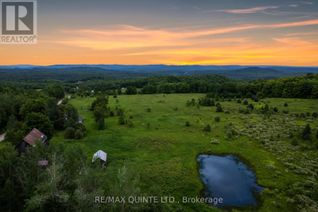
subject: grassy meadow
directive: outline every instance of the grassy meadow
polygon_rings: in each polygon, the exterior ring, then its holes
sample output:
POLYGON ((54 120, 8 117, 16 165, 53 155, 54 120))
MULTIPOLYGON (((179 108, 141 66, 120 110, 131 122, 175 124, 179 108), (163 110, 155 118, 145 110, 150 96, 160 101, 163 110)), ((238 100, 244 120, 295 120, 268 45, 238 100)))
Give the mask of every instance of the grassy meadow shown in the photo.
MULTIPOLYGON (((70 146, 81 146, 89 158, 98 150, 102 150, 108 153, 108 163, 105 171, 108 178, 112 180, 123 166, 127 166, 138 179, 138 186, 143 194, 158 196, 174 196, 179 203, 166 205, 167 209, 189 211, 193 210, 208 211, 219 210, 203 204, 181 204, 182 196, 192 197, 201 196, 204 188, 199 176, 197 158, 200 153, 229 154, 237 155, 255 171, 258 183, 265 188, 260 197, 260 204, 258 208, 261 211, 291 211, 295 200, 290 195, 289 190, 294 183, 312 180, 314 167, 318 165, 317 156, 317 151, 307 149, 300 143, 305 141, 299 141, 298 145, 291 145, 291 132, 297 132, 309 122, 315 133, 318 125, 318 120, 310 117, 297 117, 292 114, 318 112, 318 100, 286 99, 265 99, 261 101, 268 103, 270 107, 277 107, 278 112, 268 117, 263 114, 255 112, 248 114, 239 113, 240 108, 247 107, 235 100, 219 100, 225 112, 216 112, 216 107, 192 106, 186 106, 186 102, 192 98, 197 99, 204 94, 159 94, 155 95, 121 95, 116 98, 110 96, 109 105, 112 110, 117 106, 124 109, 126 118, 130 120, 133 126, 119 125, 117 116, 106 118, 106 130, 97 130, 93 115, 89 109, 92 102, 95 98, 85 97, 76 97, 71 99, 70 103, 77 108, 80 115, 84 118, 84 122, 87 129, 87 136, 81 140, 65 140, 62 132, 57 133, 50 143, 63 143, 70 146), (203 129, 208 123, 211 127, 211 132, 204 132, 203 129), (229 137, 228 130, 236 131, 233 136, 229 137), (215 117, 220 117, 220 122, 215 121, 215 117), (283 106, 287 102, 289 106, 283 106)), ((262 104, 253 102, 256 108, 262 104)), ((294 139, 300 140, 295 134, 294 139)), ((247 208, 244 210, 256 210, 247 208)))

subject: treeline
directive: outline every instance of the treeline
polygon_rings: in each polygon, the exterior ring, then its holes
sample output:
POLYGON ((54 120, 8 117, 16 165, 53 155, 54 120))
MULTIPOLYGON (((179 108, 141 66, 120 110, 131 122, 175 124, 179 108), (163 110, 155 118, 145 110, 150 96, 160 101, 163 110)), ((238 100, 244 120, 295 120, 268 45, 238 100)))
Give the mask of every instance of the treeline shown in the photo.
MULTIPOLYGON (((72 82, 74 83, 66 82, 62 84, 67 93, 74 94, 81 96, 94 96, 98 94, 115 95, 125 94, 132 95, 136 94, 177 93, 209 93, 221 97, 254 98, 256 95, 258 98, 271 97, 294 98, 318 98, 318 74, 308 74, 304 76, 267 80, 244 81, 232 80, 222 76, 214 75, 177 76, 163 76, 147 78, 121 79, 90 79, 86 81, 72 82)), ((43 83, 39 82, 26 83, 26 82, 17 83, 11 82, 0 83, 0 92, 5 91, 9 89, 21 92, 37 89, 39 90, 46 89, 43 83)), ((48 82, 49 84, 54 85, 54 82, 48 82)))
POLYGON ((100 81, 83 83, 82 85, 77 86, 77 89, 73 89, 74 92, 82 96, 92 95, 92 90, 95 93, 101 92, 113 95, 116 94, 126 94, 131 95, 135 94, 178 93, 209 93, 219 97, 259 98, 270 97, 293 98, 318 98, 318 74, 308 74, 305 76, 284 78, 269 80, 243 81, 230 80, 224 77, 215 75, 195 76, 180 76, 158 77, 142 79, 114 81, 110 82, 100 81))

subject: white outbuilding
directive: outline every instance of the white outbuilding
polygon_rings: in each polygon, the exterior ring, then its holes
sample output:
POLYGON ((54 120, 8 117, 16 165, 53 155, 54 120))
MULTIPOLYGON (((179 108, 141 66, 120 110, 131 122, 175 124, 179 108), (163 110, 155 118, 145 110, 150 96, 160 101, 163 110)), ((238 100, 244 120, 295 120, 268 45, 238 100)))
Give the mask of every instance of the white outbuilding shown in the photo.
POLYGON ((105 151, 99 150, 93 155, 92 162, 94 162, 98 159, 100 159, 100 161, 106 163, 107 159, 107 153, 103 152, 105 151))

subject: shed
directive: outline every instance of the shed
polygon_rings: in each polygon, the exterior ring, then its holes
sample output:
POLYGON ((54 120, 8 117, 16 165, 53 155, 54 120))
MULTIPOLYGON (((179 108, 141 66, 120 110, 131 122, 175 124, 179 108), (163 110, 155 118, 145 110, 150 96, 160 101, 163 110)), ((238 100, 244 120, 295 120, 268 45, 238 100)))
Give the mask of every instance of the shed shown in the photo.
POLYGON ((107 153, 103 152, 105 151, 99 150, 93 155, 92 162, 94 162, 98 159, 100 159, 100 161, 106 163, 107 159, 107 153))
POLYGON ((39 160, 38 162, 38 166, 44 168, 48 166, 48 160, 39 160))

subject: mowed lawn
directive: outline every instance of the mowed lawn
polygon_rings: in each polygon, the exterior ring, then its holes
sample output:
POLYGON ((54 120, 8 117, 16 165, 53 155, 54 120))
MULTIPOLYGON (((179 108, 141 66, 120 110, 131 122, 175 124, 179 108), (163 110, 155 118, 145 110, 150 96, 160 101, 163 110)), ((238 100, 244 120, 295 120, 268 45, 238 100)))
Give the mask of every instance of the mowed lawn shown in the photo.
MULTIPOLYGON (((243 105, 233 101, 220 102, 227 113, 217 113, 214 107, 186 107, 186 100, 197 99, 204 95, 198 94, 159 94, 157 95, 122 95, 115 98, 109 97, 109 105, 112 110, 117 106, 124 109, 126 118, 133 122, 133 127, 118 125, 118 116, 106 118, 106 129, 102 131, 97 130, 92 113, 89 108, 94 98, 86 98, 76 97, 70 101, 78 110, 80 115, 85 119, 85 125, 88 131, 87 136, 81 140, 64 140, 62 131, 52 139, 52 143, 62 142, 67 145, 81 146, 86 152, 89 160, 97 150, 102 150, 108 153, 108 165, 105 171, 109 173, 110 180, 124 164, 140 177, 139 185, 142 192, 148 195, 161 196, 165 195, 172 196, 181 201, 182 196, 192 197, 201 196, 204 187, 199 177, 197 158, 199 153, 233 154, 238 156, 243 160, 255 171, 259 185, 266 187, 260 198, 261 203, 258 209, 262 211, 273 211, 277 210, 288 211, 290 206, 286 201, 287 197, 284 192, 287 186, 301 178, 287 171, 283 165, 269 152, 263 149, 261 145, 256 141, 243 136, 231 139, 225 137, 225 126, 231 123, 238 127, 243 126, 245 120, 239 119, 242 115, 238 113, 238 108, 243 105), (209 123, 213 129, 207 133, 202 129, 209 123), (214 120, 217 115, 222 119, 219 123, 214 120), (218 140, 220 144, 212 144, 211 139, 218 140), (272 170, 273 166, 280 171, 279 175, 272 170), (188 120, 190 126, 184 126, 188 120)), ((298 112, 309 112, 318 111, 316 100, 266 99, 272 107, 276 106, 280 110, 284 109, 284 101, 289 103, 288 110, 298 112)), ((218 210, 203 204, 181 204, 175 203, 171 208, 182 208, 186 210, 218 210)), ((260 122, 261 114, 243 115, 260 122)))

